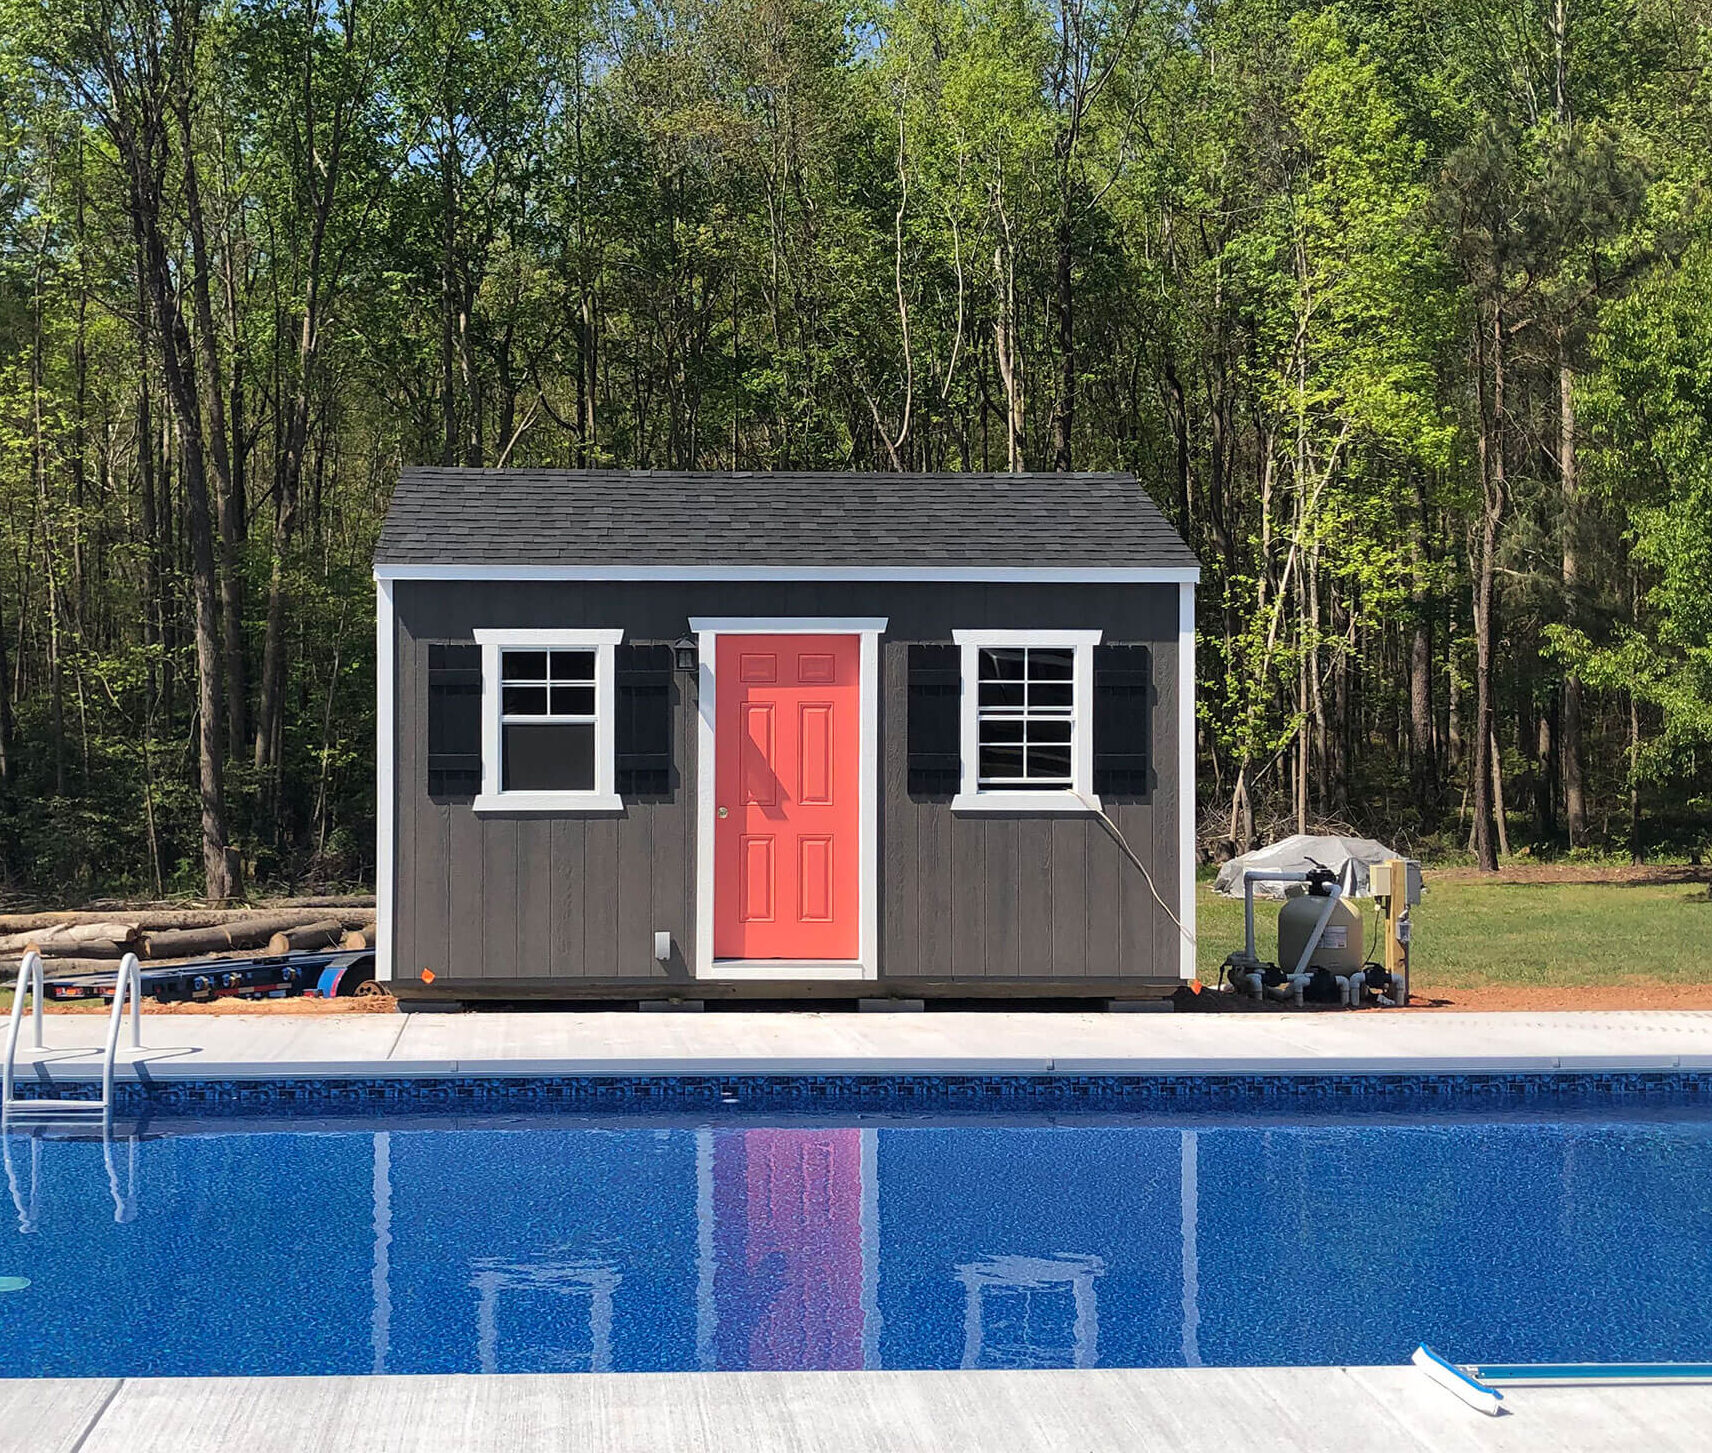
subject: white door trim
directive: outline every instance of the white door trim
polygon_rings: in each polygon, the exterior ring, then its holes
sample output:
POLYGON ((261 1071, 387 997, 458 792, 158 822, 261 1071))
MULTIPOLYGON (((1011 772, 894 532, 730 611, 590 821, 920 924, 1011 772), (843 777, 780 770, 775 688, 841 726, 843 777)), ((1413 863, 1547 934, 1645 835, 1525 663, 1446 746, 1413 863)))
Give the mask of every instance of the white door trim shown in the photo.
POLYGON ((1180 978, 1186 982, 1197 977, 1196 866, 1195 857, 1197 836, 1196 749, 1196 644, 1195 585, 1186 581, 1179 586, 1178 683, 1178 748, 1179 858, 1180 978))
POLYGON ((874 979, 878 977, 878 805, 880 786, 878 739, 879 637, 886 627, 887 618, 743 617, 692 617, 689 624, 698 641, 698 678, 695 975, 704 979, 782 979, 806 977, 837 979, 874 979), (859 950, 855 960, 815 961, 787 960, 715 960, 713 953, 714 922, 717 677, 717 642, 724 634, 854 634, 860 636, 859 779, 859 950))
POLYGON ((395 977, 396 850, 396 823, 398 808, 396 765, 396 709, 397 705, 396 620, 393 582, 376 578, 376 710, 377 714, 376 797, 376 886, 375 979, 388 982, 395 977))

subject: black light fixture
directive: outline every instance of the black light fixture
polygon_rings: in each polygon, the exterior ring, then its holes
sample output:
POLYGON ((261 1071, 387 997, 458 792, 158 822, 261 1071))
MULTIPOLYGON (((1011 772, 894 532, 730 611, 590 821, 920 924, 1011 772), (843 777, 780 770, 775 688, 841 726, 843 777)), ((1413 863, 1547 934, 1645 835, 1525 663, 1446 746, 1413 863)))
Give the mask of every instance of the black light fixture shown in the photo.
POLYGON ((686 636, 675 642, 673 646, 675 670, 682 672, 695 672, 698 665, 698 646, 696 640, 686 636))

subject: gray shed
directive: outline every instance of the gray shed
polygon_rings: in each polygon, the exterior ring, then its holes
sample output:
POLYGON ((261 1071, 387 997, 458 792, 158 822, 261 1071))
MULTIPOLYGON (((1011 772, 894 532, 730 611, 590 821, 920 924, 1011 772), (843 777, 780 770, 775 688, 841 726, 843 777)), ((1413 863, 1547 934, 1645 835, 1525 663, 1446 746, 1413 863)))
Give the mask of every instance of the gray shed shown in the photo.
POLYGON ((420 468, 399 480, 376 554, 378 663, 378 971, 406 999, 1035 998, 1148 997, 1194 975, 1193 556, 1131 475, 696 473, 420 468))

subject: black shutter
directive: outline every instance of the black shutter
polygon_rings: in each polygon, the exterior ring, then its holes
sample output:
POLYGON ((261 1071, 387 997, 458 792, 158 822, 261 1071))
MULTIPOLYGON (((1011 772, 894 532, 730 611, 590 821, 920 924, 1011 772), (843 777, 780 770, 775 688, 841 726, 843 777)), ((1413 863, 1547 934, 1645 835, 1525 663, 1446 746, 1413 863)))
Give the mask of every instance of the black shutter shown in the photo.
POLYGON ((1143 645, 1100 645, 1094 649, 1093 756, 1093 785, 1095 794, 1120 800, 1145 798, 1149 790, 1149 758, 1151 710, 1150 651, 1143 645))
POLYGON ((427 791, 432 800, 465 800, 474 798, 480 790, 482 774, 482 732, 481 709, 482 688, 481 647, 471 644, 429 643, 428 652, 427 791))
POLYGON ((615 650, 615 778, 618 795, 628 798, 666 797, 672 791, 672 704, 673 648, 666 644, 621 644, 615 650))
POLYGON ((914 644, 908 648, 907 787, 909 797, 919 800, 951 799, 959 789, 961 772, 961 651, 955 644, 914 644))

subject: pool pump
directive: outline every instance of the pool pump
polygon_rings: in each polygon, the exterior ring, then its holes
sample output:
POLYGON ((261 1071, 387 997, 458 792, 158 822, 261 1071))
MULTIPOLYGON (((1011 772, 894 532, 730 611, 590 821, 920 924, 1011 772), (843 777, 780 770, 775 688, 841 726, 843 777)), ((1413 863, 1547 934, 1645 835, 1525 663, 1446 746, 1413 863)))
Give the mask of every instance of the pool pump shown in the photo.
POLYGON ((1364 961, 1361 909, 1347 897, 1339 875, 1322 866, 1304 872, 1252 870, 1244 873, 1245 948, 1228 956, 1222 969, 1230 989, 1254 998, 1359 1007, 1370 999, 1385 1006, 1396 1002, 1387 993, 1393 986, 1392 976, 1381 965, 1364 961), (1261 961, 1256 944, 1254 885, 1259 882, 1282 882, 1303 887, 1283 901, 1278 923, 1277 962, 1261 961))

